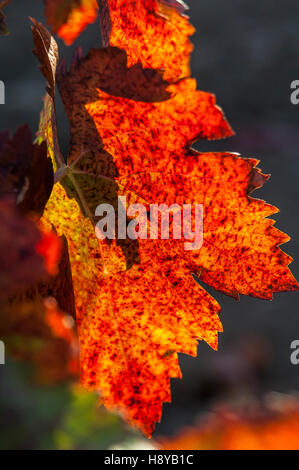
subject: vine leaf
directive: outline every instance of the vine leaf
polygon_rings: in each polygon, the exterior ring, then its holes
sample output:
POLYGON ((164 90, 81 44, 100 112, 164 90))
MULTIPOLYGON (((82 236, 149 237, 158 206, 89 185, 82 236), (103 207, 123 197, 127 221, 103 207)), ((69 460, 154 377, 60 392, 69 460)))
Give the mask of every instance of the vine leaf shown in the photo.
POLYGON ((189 39, 194 34, 195 30, 184 13, 187 7, 182 1, 178 0, 139 0, 135 1, 119 0, 100 0, 100 15, 101 29, 104 46, 111 45, 125 50, 128 57, 128 66, 141 62, 144 67, 163 70, 165 79, 172 82, 190 76, 190 57, 193 47, 189 39))
MULTIPOLYGON (((181 352, 196 356, 197 340, 202 339, 216 349, 218 332, 222 331, 218 303, 194 280, 193 276, 215 288, 238 299, 241 293, 271 300, 273 292, 298 289, 298 285, 287 267, 292 259, 278 248, 289 238, 274 227, 274 221, 266 217, 278 212, 276 208, 250 196, 250 192, 262 186, 268 178, 257 168, 258 160, 246 159, 230 153, 198 153, 189 146, 197 139, 219 139, 233 134, 212 94, 196 91, 196 82, 189 77, 187 64, 190 50, 186 45, 191 28, 175 2, 156 2, 152 1, 126 2, 126 9, 120 7, 123 1, 105 1, 105 37, 112 45, 102 49, 94 49, 84 58, 78 49, 68 72, 63 60, 57 71, 57 82, 70 123, 71 142, 67 165, 61 155, 57 141, 55 107, 50 94, 45 98, 38 138, 47 141, 49 154, 56 166, 57 181, 45 210, 43 221, 44 226, 54 225, 60 235, 64 234, 68 241, 74 288, 80 348, 81 382, 89 388, 99 390, 106 408, 120 411, 129 422, 138 426, 149 436, 153 432, 155 423, 160 420, 162 403, 170 400, 170 378, 181 376, 177 354, 181 352), (204 204, 204 228, 203 245, 200 250, 185 251, 183 239, 155 240, 151 239, 100 241, 95 236, 95 208, 102 202, 111 204, 119 214, 118 196, 126 197, 128 204, 142 202, 148 209, 150 204, 204 204), (156 26, 161 48, 168 43, 170 50, 162 65, 162 56, 155 56, 156 45, 150 41, 152 30, 156 26), (178 21, 186 26, 176 35, 178 21), (130 39, 129 44, 123 43, 126 33, 130 39), (134 45, 133 30, 138 37, 134 45), (177 56, 185 59, 175 63, 177 56)), ((38 57, 51 55, 52 41, 38 57)), ((45 47, 45 41, 40 41, 39 47, 45 47)))

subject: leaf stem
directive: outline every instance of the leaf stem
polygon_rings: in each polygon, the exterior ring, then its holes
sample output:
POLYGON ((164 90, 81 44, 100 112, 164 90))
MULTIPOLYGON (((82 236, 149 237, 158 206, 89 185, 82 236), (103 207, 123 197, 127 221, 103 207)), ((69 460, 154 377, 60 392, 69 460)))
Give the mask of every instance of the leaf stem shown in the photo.
POLYGON ((87 217, 89 217, 93 224, 95 223, 93 215, 91 213, 87 203, 83 194, 80 187, 71 171, 68 171, 66 176, 69 178, 75 189, 75 190, 77 193, 83 208, 87 217))

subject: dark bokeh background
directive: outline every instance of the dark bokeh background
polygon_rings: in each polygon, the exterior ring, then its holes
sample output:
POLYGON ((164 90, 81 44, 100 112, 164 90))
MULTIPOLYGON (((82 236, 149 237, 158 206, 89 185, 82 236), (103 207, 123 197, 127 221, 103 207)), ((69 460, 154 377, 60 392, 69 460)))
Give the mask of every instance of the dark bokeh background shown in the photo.
MULTIPOLYGON (((295 276, 299 277, 299 216, 298 212, 299 192, 299 107, 290 103, 290 83, 299 77, 299 2, 291 0, 188 0, 192 22, 198 31, 193 38, 195 48, 192 57, 192 69, 200 89, 214 92, 236 133, 236 137, 220 142, 199 142, 195 147, 201 150, 228 150, 259 158, 264 172, 273 174, 269 183, 254 195, 280 207, 281 213, 276 216, 279 228, 289 233, 292 239, 285 248, 297 261, 291 266, 295 276)), ((284 293, 274 296, 273 302, 242 297, 240 303, 208 288, 209 292, 223 305, 221 317, 225 333, 220 336, 219 353, 200 342, 198 359, 180 356, 184 381, 173 381, 173 400, 171 405, 165 405, 162 422, 157 428, 156 435, 176 432, 182 425, 191 425, 196 415, 209 408, 213 401, 219 399, 242 400, 249 395, 259 396, 271 390, 285 392, 299 389, 299 368, 290 364, 290 343, 299 337, 298 293, 284 293)), ((86 431, 85 439, 74 438, 72 445, 67 442, 69 429, 64 427, 63 438, 54 440, 48 434, 62 426, 61 419, 67 415, 73 416, 70 394, 69 389, 33 391, 28 384, 29 380, 21 367, 10 362, 0 369, 0 448, 37 447, 106 447, 126 435, 120 422, 114 423, 118 430, 111 434, 110 443, 98 422, 96 426, 97 434, 86 431), (7 434, 7 423, 14 420, 15 427, 7 434), (52 411, 51 420, 44 411, 48 405, 52 411)), ((7 128, 14 130, 22 123, 29 122, 32 132, 36 131, 44 88, 44 81, 37 68, 37 61, 31 52, 32 42, 28 15, 44 22, 42 0, 14 0, 6 9, 11 35, 0 40, 0 79, 6 84, 6 105, 0 107, 0 129, 7 128)), ((92 47, 100 46, 98 23, 90 26, 72 47, 68 48, 59 40, 60 56, 66 56, 69 62, 75 47, 81 44, 85 53, 92 47)), ((67 153, 68 125, 62 106, 58 104, 59 131, 63 150, 67 153)), ((79 414, 78 421, 85 419, 79 414)))

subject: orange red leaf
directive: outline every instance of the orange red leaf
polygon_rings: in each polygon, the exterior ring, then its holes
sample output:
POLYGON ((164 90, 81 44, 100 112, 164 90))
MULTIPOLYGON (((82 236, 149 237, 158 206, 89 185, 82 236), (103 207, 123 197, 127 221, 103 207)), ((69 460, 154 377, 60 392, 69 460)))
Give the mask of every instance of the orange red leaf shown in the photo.
POLYGON ((87 26, 95 21, 98 13, 98 5, 97 0, 44 0, 45 6, 45 13, 49 26, 51 26, 53 32, 57 34, 62 39, 63 39, 66 45, 71 45, 87 26))
MULTIPOLYGON (((84 59, 79 49, 68 72, 63 62, 58 70, 57 81, 70 123, 71 143, 67 166, 63 161, 57 144, 54 105, 49 94, 45 101, 39 136, 48 143, 48 151, 57 168, 56 174, 60 180, 55 186, 43 217, 45 227, 55 226, 59 235, 65 235, 68 241, 74 288, 80 346, 81 380, 84 385, 101 392, 103 402, 110 409, 120 411, 124 417, 150 435, 161 416, 162 403, 170 400, 170 378, 181 376, 177 356, 179 352, 196 355, 198 338, 207 341, 213 348, 217 348, 217 335, 222 328, 218 315, 220 308, 217 302, 193 279, 194 275, 211 286, 237 298, 241 294, 270 299, 273 292, 299 289, 288 268, 291 259, 278 248, 289 238, 272 226, 274 222, 267 218, 278 210, 274 207, 249 196, 251 191, 262 186, 268 177, 257 168, 258 161, 227 153, 198 153, 189 147, 196 139, 216 139, 230 136, 232 132, 212 94, 198 91, 186 68, 190 50, 185 46, 191 27, 175 6, 176 2, 163 2, 163 16, 161 2, 147 0, 126 3, 111 0, 106 2, 106 26, 111 47, 92 50, 84 59), (204 204, 204 230, 203 245, 200 250, 185 251, 184 240, 161 240, 151 239, 100 241, 95 236, 95 209, 102 202, 111 204, 118 213, 118 196, 126 197, 128 204, 141 202, 148 208, 150 204, 204 204), (182 34, 176 32, 180 20, 185 27, 182 34), (157 36, 158 48, 152 40, 154 32, 157 36)), ((39 58, 51 55, 56 46, 42 40, 37 47, 44 48, 45 54, 37 54, 39 58)))
POLYGON ((193 47, 189 38, 195 31, 185 15, 181 14, 184 9, 184 5, 182 1, 136 0, 102 0, 100 17, 104 44, 117 47, 126 51, 128 58, 128 66, 141 62, 144 68, 161 69, 164 73, 164 79, 173 82, 190 75, 190 57, 193 47))
POLYGON ((40 241, 36 244, 35 248, 38 254, 44 258, 46 266, 48 272, 52 275, 56 274, 58 264, 60 259, 62 242, 53 231, 49 231, 51 232, 46 232, 42 233, 42 237, 40 241))

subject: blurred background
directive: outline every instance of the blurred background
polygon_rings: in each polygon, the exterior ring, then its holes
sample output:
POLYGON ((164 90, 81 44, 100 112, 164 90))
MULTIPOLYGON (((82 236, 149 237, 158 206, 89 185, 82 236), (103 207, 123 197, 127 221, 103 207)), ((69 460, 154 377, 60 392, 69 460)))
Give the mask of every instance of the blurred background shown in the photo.
MULTIPOLYGON (((299 279, 299 107, 290 103, 290 85, 293 80, 299 80, 299 3, 292 0, 187 0, 191 20, 197 31, 192 40, 195 47, 192 57, 192 71, 200 89, 214 92, 236 134, 232 139, 218 142, 199 142, 194 146, 201 151, 223 150, 238 152, 243 156, 258 157, 264 172, 271 173, 271 180, 254 195, 279 207, 281 211, 276 217, 278 227, 293 238, 284 249, 297 260, 291 266, 295 276, 299 279)), ((164 405, 162 423, 158 425, 154 437, 171 436, 186 426, 190 426, 219 402, 234 403, 246 403, 252 399, 257 400, 269 393, 296 393, 299 389, 299 366, 290 364, 291 342, 299 337, 299 293, 283 293, 275 296, 272 302, 242 297, 240 302, 207 288, 222 306, 221 318, 225 333, 220 335, 217 354, 204 343, 199 343, 197 359, 180 355, 180 361, 184 381, 172 380, 172 403, 164 405)), ((5 366, 0 366, 0 449, 53 448, 100 449, 128 447, 137 448, 155 444, 146 442, 139 434, 130 430, 119 418, 96 407, 96 397, 71 384, 50 387, 34 385, 31 366, 15 362, 8 358, 5 366)), ((28 15, 44 22, 42 0, 14 0, 5 10, 11 35, 0 39, 0 79, 6 84, 6 105, 0 107, 0 129, 8 128, 14 131, 20 125, 27 122, 34 134, 37 128, 44 90, 44 80, 39 72, 36 59, 31 52, 33 46, 28 15)), ((89 26, 72 47, 67 47, 59 40, 60 55, 67 58, 68 64, 76 46, 82 45, 85 54, 92 47, 100 46, 99 26, 95 23, 89 26)), ((69 132, 67 120, 58 97, 58 122, 62 151, 67 154, 69 132)))

